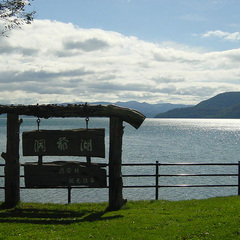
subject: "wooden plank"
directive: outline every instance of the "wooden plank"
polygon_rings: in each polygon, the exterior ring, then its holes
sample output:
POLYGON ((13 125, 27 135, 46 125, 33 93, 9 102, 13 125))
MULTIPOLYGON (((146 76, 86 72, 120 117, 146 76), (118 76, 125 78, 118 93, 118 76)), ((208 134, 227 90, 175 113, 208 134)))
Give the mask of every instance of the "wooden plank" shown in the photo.
POLYGON ((43 163, 42 165, 38 165, 38 163, 24 163, 25 186, 30 188, 37 187, 41 188, 42 187, 49 187, 72 186, 87 186, 92 187, 103 188, 107 186, 106 175, 106 170, 96 165, 92 164, 88 165, 77 162, 52 162, 48 163, 43 163))
POLYGON ((99 157, 105 158, 105 129, 76 129, 74 130, 42 130, 36 131, 24 132, 22 136, 23 141, 23 156, 76 156, 99 157))
POLYGON ((0 105, 0 114, 9 113, 15 113, 19 115, 23 115, 34 116, 42 118, 61 117, 115 117, 120 119, 130 124, 137 129, 139 128, 145 119, 145 116, 139 112, 135 110, 114 105, 90 105, 86 104, 76 105, 66 105, 68 106, 48 104, 50 105, 27 105, 29 106, 21 105, 0 105))

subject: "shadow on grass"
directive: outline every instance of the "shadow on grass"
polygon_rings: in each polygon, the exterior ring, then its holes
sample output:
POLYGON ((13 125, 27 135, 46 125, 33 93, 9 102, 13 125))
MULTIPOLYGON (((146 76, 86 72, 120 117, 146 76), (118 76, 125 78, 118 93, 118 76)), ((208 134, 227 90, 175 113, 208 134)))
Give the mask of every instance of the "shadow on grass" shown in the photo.
POLYGON ((108 211, 95 211, 81 210, 77 211, 61 210, 55 210, 45 209, 31 208, 33 209, 25 208, 18 208, 6 209, 3 203, 0 207, 0 223, 20 223, 43 224, 56 224, 65 225, 75 223, 109 220, 123 217, 122 215, 118 215, 107 217, 102 216, 108 211))

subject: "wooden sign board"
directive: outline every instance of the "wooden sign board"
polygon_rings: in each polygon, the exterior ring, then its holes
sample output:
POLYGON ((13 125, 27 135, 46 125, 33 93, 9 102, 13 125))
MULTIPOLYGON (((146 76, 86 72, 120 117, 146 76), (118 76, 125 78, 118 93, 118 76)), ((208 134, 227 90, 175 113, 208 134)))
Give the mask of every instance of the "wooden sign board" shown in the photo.
POLYGON ((105 158, 105 143, 104 139, 105 135, 105 129, 76 129, 72 130, 43 130, 35 131, 23 132, 22 136, 23 150, 23 156, 77 156, 100 157, 105 158))
POLYGON ((93 187, 102 188, 107 186, 106 174, 106 170, 96 165, 88 165, 76 162, 49 162, 51 163, 46 163, 39 165, 36 163, 24 163, 25 186, 30 188, 35 187, 41 188, 42 187, 49 187, 72 186, 86 186, 93 187))

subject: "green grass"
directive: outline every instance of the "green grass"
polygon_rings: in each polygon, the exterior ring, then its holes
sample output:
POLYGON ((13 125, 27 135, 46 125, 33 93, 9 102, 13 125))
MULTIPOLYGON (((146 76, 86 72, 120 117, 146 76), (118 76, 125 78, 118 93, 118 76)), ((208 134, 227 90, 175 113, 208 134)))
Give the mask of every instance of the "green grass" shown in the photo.
POLYGON ((128 202, 120 211, 106 212, 107 203, 93 204, 69 204, 71 205, 55 204, 21 203, 16 207, 12 209, 5 209, 0 205, 0 239, 74 239, 147 239, 151 240, 156 239, 222 239, 226 240, 231 239, 240 239, 240 197, 235 196, 231 197, 220 197, 203 200, 173 201, 146 201, 128 202))

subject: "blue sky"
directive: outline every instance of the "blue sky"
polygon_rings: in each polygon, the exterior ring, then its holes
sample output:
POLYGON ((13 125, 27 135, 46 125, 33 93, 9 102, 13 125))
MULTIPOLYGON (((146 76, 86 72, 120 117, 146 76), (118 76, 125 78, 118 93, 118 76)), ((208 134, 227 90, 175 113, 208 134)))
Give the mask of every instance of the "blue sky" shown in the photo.
POLYGON ((31 8, 36 11, 36 19, 32 24, 12 31, 7 38, 0 38, 0 102, 25 104, 46 103, 108 101, 128 101, 133 100, 141 102, 158 103, 168 102, 172 103, 195 104, 222 92, 233 91, 240 91, 240 13, 240 0, 170 0, 166 1, 158 0, 71 0, 67 1, 59 0, 33 0, 31 8))
POLYGON ((220 30, 224 32, 234 33, 239 31, 240 25, 240 14, 239 16, 240 2, 237 0, 170 0, 166 1, 160 0, 82 0, 72 0, 68 1, 62 0, 43 0, 34 2, 34 8, 37 12, 37 19, 51 19, 67 23, 70 22, 83 28, 99 28, 108 31, 115 31, 127 36, 134 36, 146 41, 160 43, 166 41, 172 41, 181 44, 193 47, 203 47, 207 50, 225 50, 238 47, 240 42, 228 41, 224 41, 221 38, 217 39, 213 37, 207 39, 201 36, 210 31, 220 30))

